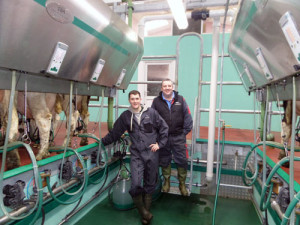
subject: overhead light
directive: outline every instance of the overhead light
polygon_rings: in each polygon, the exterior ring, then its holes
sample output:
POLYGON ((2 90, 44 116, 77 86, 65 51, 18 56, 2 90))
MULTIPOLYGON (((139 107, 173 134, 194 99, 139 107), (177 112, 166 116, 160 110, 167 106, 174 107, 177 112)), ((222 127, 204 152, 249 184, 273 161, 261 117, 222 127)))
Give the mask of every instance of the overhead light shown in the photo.
POLYGON ((178 27, 178 29, 185 29, 188 27, 188 23, 186 15, 184 6, 182 0, 167 0, 172 13, 176 23, 178 27))

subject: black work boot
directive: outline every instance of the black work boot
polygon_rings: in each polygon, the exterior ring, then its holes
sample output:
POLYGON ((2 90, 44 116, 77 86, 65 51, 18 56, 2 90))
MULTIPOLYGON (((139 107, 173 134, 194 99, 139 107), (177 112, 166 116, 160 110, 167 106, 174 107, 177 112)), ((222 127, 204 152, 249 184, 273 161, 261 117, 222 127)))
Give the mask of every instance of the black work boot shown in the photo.
MULTIPOLYGON (((151 214, 150 210, 152 201, 152 194, 145 194, 144 199, 144 205, 145 209, 149 211, 151 214)), ((142 221, 143 224, 150 224, 150 220, 149 222, 144 219, 142 221)))
POLYGON ((164 183, 162 188, 162 192, 164 192, 168 193, 170 190, 170 184, 171 168, 171 164, 170 164, 166 167, 162 167, 162 172, 164 179, 164 183))
POLYGON ((145 194, 144 199, 144 205, 146 209, 146 210, 150 211, 150 209, 152 201, 152 195, 150 194, 145 194))
POLYGON ((145 224, 150 224, 151 220, 153 216, 145 207, 143 200, 143 198, 142 194, 141 194, 137 196, 132 198, 134 203, 136 206, 142 218, 142 223, 145 224))
POLYGON ((187 170, 184 168, 179 167, 177 168, 178 172, 179 187, 181 194, 181 195, 186 196, 188 196, 188 192, 186 188, 185 183, 187 175, 187 170))

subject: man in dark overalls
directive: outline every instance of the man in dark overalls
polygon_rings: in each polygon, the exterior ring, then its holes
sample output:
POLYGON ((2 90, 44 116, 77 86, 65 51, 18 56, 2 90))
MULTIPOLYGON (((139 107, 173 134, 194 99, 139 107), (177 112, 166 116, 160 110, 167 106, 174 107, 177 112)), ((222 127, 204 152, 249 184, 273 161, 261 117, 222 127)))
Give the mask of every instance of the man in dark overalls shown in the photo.
POLYGON ((162 190, 164 192, 169 192, 170 188, 171 164, 172 156, 173 154, 173 159, 177 166, 179 185, 180 192, 183 196, 187 196, 188 194, 185 184, 186 179, 187 175, 187 158, 188 154, 186 144, 186 136, 191 130, 193 126, 193 122, 189 108, 184 98, 175 91, 173 89, 173 82, 169 79, 165 79, 162 83, 161 91, 158 96, 153 100, 152 107, 159 113, 169 126, 169 135, 167 144, 159 151, 160 160, 160 164, 165 181, 162 190))
POLYGON ((164 146, 167 142, 168 134, 168 126, 158 113, 158 112, 151 108, 146 108, 141 105, 141 97, 139 91, 134 90, 129 93, 129 101, 130 105, 129 109, 122 113, 119 118, 115 121, 113 129, 102 139, 102 144, 107 145, 117 141, 126 130, 129 134, 132 143, 130 147, 131 157, 130 165, 131 171, 131 187, 129 192, 142 218, 143 224, 149 224, 153 216, 150 212, 150 208, 152 200, 152 194, 155 190, 158 178, 159 154, 157 150, 164 146))

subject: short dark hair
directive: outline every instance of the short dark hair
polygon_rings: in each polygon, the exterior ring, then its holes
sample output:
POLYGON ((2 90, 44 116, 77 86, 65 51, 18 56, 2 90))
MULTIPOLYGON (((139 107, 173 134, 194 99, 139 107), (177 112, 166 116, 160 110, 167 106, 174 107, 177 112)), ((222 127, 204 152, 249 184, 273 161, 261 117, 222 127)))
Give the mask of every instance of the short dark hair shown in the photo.
POLYGON ((128 95, 128 99, 130 99, 130 95, 137 95, 138 94, 141 98, 141 96, 140 92, 136 90, 131 90, 133 91, 130 91, 128 95))
POLYGON ((171 79, 167 78, 163 80, 162 81, 161 85, 163 85, 164 82, 170 81, 172 84, 173 85, 174 85, 173 81, 171 79))

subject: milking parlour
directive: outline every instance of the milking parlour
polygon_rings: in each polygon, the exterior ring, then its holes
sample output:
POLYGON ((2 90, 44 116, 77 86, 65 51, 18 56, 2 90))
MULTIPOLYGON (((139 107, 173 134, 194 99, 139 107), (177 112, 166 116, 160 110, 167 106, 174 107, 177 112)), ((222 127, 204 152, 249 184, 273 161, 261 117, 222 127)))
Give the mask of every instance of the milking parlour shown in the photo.
POLYGON ((147 224, 158 225, 275 225, 300 224, 300 90, 300 2, 294 0, 0 0, 0 216, 0 224, 18 224, 131 225, 147 224))

